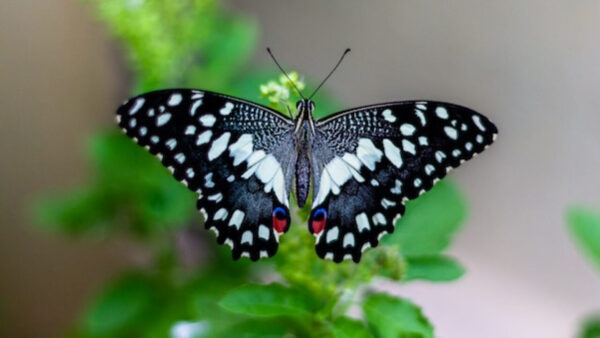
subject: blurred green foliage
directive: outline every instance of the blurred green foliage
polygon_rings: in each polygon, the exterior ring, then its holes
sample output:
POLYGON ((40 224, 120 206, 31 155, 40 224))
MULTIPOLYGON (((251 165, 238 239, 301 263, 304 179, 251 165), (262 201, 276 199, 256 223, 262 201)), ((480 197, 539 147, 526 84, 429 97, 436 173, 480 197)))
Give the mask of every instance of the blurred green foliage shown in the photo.
MULTIPOLYGON (((600 270, 600 213, 590 208, 578 206, 570 208, 567 213, 567 226, 570 233, 575 242, 580 248, 583 253, 594 266, 600 270)), ((596 314, 588 316, 583 323, 579 337, 584 338, 600 338, 600 314, 596 314)))
MULTIPOLYGON (((94 135, 86 146, 92 171, 91 179, 82 187, 57 196, 48 196, 38 203, 38 214, 45 229, 79 238, 126 236, 144 245, 152 257, 150 265, 125 272, 99 292, 79 321, 67 335, 74 337, 283 337, 433 337, 433 327, 417 305, 405 299, 374 291, 374 281, 381 278, 401 282, 416 280, 438 282, 456 280, 465 270, 444 252, 467 214, 463 199, 449 183, 443 182, 417 200, 408 203, 406 215, 398 222, 395 233, 384 238, 382 245, 365 253, 360 264, 349 262, 337 264, 319 259, 315 253, 314 239, 306 229, 309 207, 294 210, 291 231, 282 238, 279 252, 275 257, 262 262, 232 261, 228 248, 218 247, 209 232, 201 230, 203 221, 195 209, 195 196, 172 178, 157 160, 115 129, 94 135), (189 255, 205 257, 191 266, 182 263, 189 255), (348 312, 352 307, 361 309, 361 318, 349 318, 348 312)), ((216 0, 87 0, 121 45, 133 72, 133 94, 159 88, 188 86, 227 93, 262 103, 286 111, 299 97, 289 79, 271 70, 244 71, 256 44, 257 26, 252 20, 224 11, 216 0)), ((339 107, 325 92, 316 96, 318 117, 339 107)), ((292 82, 301 90, 307 84, 297 73, 289 73, 292 82)))

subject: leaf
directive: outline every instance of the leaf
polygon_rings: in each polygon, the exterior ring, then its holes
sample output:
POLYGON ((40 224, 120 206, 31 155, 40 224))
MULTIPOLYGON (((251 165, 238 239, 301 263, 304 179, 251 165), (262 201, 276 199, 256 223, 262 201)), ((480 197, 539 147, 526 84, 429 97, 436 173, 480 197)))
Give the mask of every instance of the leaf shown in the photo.
POLYGON ((83 323, 83 331, 93 336, 119 335, 125 334, 130 330, 140 327, 143 322, 149 320, 155 306, 156 298, 156 291, 151 281, 145 277, 140 275, 130 275, 122 278, 105 289, 91 306, 84 318, 83 323))
POLYGON ((567 214, 567 222, 570 233, 585 255, 600 269, 600 214, 588 208, 580 207, 572 207, 567 214))
POLYGON ((199 76, 207 76, 215 82, 214 86, 220 89, 234 77, 239 71, 249 58, 256 45, 258 34, 258 25, 254 21, 237 16, 236 20, 227 20, 222 24, 217 26, 211 35, 206 47, 206 64, 202 68, 207 74, 194 74, 193 78, 199 78, 199 76))
POLYGON ((231 312, 255 316, 300 316, 311 315, 315 313, 318 307, 317 302, 307 295, 296 289, 289 288, 282 285, 273 283, 274 284, 262 285, 250 284, 235 289, 227 294, 218 304, 231 312))
POLYGON ((600 315, 594 315, 587 318, 584 322, 578 335, 578 337, 583 338, 596 338, 600 337, 600 315))
POLYGON ((460 227, 466 216, 466 206, 465 202, 453 185, 445 181, 440 181, 434 188, 417 199, 409 202, 407 206, 405 215, 398 221, 394 233, 383 238, 383 243, 399 245, 403 254, 409 256, 419 256, 437 254, 443 251, 449 245, 452 236, 460 227))
POLYGON ((331 328, 334 338, 368 338, 373 336, 362 321, 357 320, 346 317, 340 317, 331 323, 331 328))
POLYGON ((406 299, 397 298, 390 295, 379 293, 368 295, 364 302, 363 309, 366 320, 375 333, 377 337, 389 338, 406 337, 418 337, 429 338, 433 337, 433 328, 427 318, 422 314, 421 309, 406 299))
POLYGON ((464 269, 460 264, 460 263, 449 257, 438 255, 431 256, 420 256, 416 257, 410 256, 406 258, 407 264, 408 266, 403 279, 407 281, 414 280, 425 280, 435 282, 443 282, 456 280, 464 274, 464 269))
POLYGON ((290 323, 279 318, 271 320, 258 320, 256 319, 244 321, 230 325, 229 325, 223 330, 212 334, 212 336, 226 338, 232 337, 249 338, 277 338, 284 337, 287 335, 294 337, 299 335, 294 334, 296 327, 291 323, 290 323))
POLYGON ((38 199, 34 205, 34 210, 36 217, 36 224, 42 227, 55 231, 59 231, 69 235, 78 235, 95 230, 97 231, 109 229, 111 225, 111 214, 108 196, 98 189, 92 187, 88 188, 74 189, 61 195, 49 195, 38 199))

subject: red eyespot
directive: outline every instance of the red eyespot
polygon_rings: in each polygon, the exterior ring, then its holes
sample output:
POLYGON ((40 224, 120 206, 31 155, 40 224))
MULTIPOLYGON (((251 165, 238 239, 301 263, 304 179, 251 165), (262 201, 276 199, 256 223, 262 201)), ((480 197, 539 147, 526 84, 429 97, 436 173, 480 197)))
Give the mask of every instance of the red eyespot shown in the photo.
POLYGON ((311 223, 311 229, 314 234, 318 234, 325 228, 327 216, 327 212, 323 208, 319 208, 314 212, 311 223))
POLYGON ((285 209, 281 207, 276 207, 273 212, 272 217, 272 225, 275 230, 279 233, 282 233, 286 231, 288 226, 289 220, 288 221, 287 213, 285 209))

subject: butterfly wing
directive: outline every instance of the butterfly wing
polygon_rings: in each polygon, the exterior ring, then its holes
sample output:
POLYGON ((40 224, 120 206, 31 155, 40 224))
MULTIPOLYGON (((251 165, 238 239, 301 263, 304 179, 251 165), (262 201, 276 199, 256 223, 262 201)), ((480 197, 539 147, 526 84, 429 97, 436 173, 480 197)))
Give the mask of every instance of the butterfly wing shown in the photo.
POLYGON ((496 137, 497 129, 487 118, 470 109, 452 104, 428 101, 406 101, 362 107, 338 113, 331 117, 316 122, 316 132, 311 150, 314 188, 315 193, 308 229, 316 236, 316 250, 319 256, 339 262, 344 259, 360 260, 361 255, 367 248, 376 246, 384 234, 393 232, 395 222, 404 212, 404 205, 406 201, 417 197, 428 190, 450 170, 484 150, 496 137))
POLYGON ((176 179, 198 194, 197 208, 205 215, 205 227, 216 233, 218 244, 226 243, 231 247, 234 259, 245 255, 253 260, 274 255, 277 249, 279 234, 287 231, 290 222, 288 197, 295 158, 293 147, 293 125, 289 119, 277 112, 256 104, 224 95, 198 90, 181 89, 157 91, 135 97, 124 103, 116 112, 119 125, 129 137, 158 157, 176 179))

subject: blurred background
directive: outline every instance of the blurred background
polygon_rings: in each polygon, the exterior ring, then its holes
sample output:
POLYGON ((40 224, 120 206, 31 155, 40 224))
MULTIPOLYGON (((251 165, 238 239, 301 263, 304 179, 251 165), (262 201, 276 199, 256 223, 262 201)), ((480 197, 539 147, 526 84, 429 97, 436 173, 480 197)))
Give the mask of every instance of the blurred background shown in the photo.
MULTIPOLYGON (((574 337, 585 315, 600 308, 600 276, 584 259, 567 233, 564 216, 568 206, 580 203, 599 207, 600 127, 600 2, 583 0, 575 2, 539 0, 490 2, 478 1, 320 1, 226 0, 222 5, 223 11, 244 17, 255 25, 258 36, 247 67, 258 65, 275 70, 263 48, 270 46, 282 64, 314 80, 325 76, 344 49, 351 46, 352 52, 326 86, 341 108, 397 99, 430 99, 454 102, 473 108, 494 120, 500 131, 497 143, 483 154, 450 175, 468 202, 469 216, 448 252, 465 266, 467 273, 458 281, 448 284, 415 283, 382 285, 420 304, 441 337, 574 337)), ((123 55, 123 49, 95 13, 95 4, 72 0, 5 0, 0 3, 0 146, 4 157, 0 169, 0 326, 9 337, 55 336, 66 331, 99 288, 134 261, 145 261, 145 250, 127 237, 114 236, 90 241, 72 240, 32 225, 31 204, 39 195, 82 183, 91 176, 83 145, 89 134, 113 126, 114 109, 131 94, 132 74, 123 55)))

